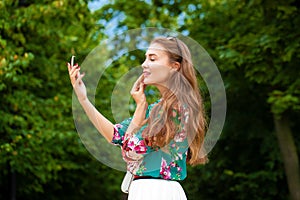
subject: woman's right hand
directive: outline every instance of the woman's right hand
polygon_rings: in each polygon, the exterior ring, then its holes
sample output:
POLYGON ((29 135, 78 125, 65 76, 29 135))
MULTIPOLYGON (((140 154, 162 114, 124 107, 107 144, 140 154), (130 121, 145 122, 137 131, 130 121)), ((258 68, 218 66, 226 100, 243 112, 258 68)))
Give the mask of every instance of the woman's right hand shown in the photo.
POLYGON ((73 66, 72 67, 70 63, 67 63, 68 67, 69 74, 71 83, 79 101, 79 102, 83 101, 87 99, 87 93, 85 85, 81 78, 83 78, 85 74, 80 74, 80 66, 77 64, 76 64, 73 66))

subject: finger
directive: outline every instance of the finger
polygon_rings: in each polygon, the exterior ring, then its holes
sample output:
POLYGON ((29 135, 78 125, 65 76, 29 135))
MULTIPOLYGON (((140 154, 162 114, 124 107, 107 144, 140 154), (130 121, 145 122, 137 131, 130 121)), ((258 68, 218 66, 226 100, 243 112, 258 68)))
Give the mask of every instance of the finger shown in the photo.
POLYGON ((139 77, 141 78, 141 82, 144 82, 144 77, 145 79, 144 74, 143 74, 139 77))
POLYGON ((131 95, 133 95, 137 93, 138 92, 134 89, 133 88, 130 92, 131 95))
POLYGON ((73 76, 77 74, 80 70, 80 66, 79 66, 75 68, 74 66, 72 70, 71 68, 70 76, 73 76))
POLYGON ((137 92, 139 90, 139 86, 137 82, 135 83, 134 84, 131 90, 131 93, 137 92))
POLYGON ((132 89, 136 91, 138 87, 139 82, 138 81, 137 79, 133 85, 132 89))
POLYGON ((79 84, 79 85, 83 82, 82 79, 85 75, 85 73, 83 73, 79 75, 75 83, 75 84, 79 84))
POLYGON ((140 82, 140 83, 139 87, 138 92, 144 92, 144 83, 140 82))
POLYGON ((76 70, 81 67, 73 67, 70 65, 69 75, 72 76, 74 74, 75 70, 76 70))
POLYGON ((143 82, 144 78, 144 74, 141 74, 138 79, 137 82, 138 83, 143 82))
POLYGON ((67 65, 69 73, 70 73, 71 69, 71 67, 70 63, 67 62, 67 65))
POLYGON ((68 70, 71 75, 75 69, 79 67, 79 68, 81 67, 77 65, 79 64, 77 64, 72 67, 70 63, 67 63, 68 66, 68 70))
POLYGON ((76 81, 76 82, 80 82, 84 76, 86 74, 84 73, 83 73, 79 75, 76 81))
POLYGON ((135 90, 136 91, 138 91, 140 88, 140 84, 143 83, 144 77, 143 73, 142 76, 141 74, 135 83, 133 87, 135 90))
POLYGON ((76 69, 72 75, 70 75, 71 82, 73 86, 75 84, 77 79, 78 79, 79 76, 80 78, 80 73, 78 68, 77 71, 76 69))
POLYGON ((80 69, 80 66, 79 65, 75 65, 72 67, 71 65, 71 69, 70 73, 72 74, 78 69, 80 69))
POLYGON ((143 75, 144 74, 140 75, 138 79, 136 80, 135 84, 137 85, 142 81, 144 77, 143 75))

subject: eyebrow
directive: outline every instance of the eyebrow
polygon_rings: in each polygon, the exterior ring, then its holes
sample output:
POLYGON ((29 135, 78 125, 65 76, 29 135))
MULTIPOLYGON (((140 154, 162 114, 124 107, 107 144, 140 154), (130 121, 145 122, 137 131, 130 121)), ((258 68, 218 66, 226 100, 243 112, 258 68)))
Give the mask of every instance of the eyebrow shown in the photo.
MULTIPOLYGON (((152 53, 150 54, 148 54, 149 57, 154 56, 158 56, 156 54, 152 53)), ((147 54, 145 54, 146 58, 147 56, 147 54)))

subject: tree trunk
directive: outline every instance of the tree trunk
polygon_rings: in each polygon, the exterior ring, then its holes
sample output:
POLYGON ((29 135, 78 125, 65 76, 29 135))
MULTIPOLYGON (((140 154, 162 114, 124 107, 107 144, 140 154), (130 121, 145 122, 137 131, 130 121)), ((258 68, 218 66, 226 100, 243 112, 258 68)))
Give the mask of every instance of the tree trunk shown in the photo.
POLYGON ((274 117, 274 120, 277 138, 279 143, 280 150, 282 155, 285 171, 286 176, 291 199, 292 200, 300 200, 300 173, 298 156, 296 147, 295 145, 293 136, 289 125, 289 120, 284 116, 280 117, 282 118, 278 118, 274 117))
POLYGON ((16 200, 16 173, 15 172, 11 172, 11 194, 10 192, 11 196, 11 200, 16 200))

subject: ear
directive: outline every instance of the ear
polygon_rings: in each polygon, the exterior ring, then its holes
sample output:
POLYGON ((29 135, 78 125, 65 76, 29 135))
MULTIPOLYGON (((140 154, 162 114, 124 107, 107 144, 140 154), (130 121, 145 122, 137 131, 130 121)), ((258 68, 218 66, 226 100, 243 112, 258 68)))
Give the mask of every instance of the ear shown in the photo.
POLYGON ((180 63, 178 62, 173 62, 172 65, 172 69, 178 71, 179 71, 180 67, 180 63))

